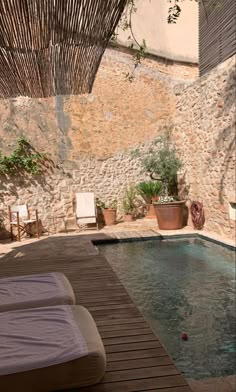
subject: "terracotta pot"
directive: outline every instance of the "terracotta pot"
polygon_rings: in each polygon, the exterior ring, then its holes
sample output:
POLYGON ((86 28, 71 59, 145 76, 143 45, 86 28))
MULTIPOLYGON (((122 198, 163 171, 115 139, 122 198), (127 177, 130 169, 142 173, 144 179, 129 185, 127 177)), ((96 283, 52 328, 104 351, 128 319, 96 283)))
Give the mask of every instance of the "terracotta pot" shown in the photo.
POLYGON ((4 240, 5 239, 10 238, 10 233, 4 228, 0 228, 0 240, 4 240))
POLYGON ((152 203, 157 202, 158 202, 159 198, 159 196, 155 197, 153 197, 151 198, 152 202, 152 203))
POLYGON ((105 225, 109 226, 117 224, 116 223, 116 214, 117 210, 115 209, 108 208, 106 209, 102 209, 102 211, 104 219, 105 225))
POLYGON ((156 215, 155 211, 154 206, 153 204, 147 204, 146 207, 147 211, 146 214, 146 218, 151 219, 156 219, 156 215))
POLYGON ((98 207, 97 210, 97 216, 98 224, 104 226, 105 224, 104 217, 103 213, 102 208, 98 207))
POLYGON ((123 218, 124 220, 124 222, 131 222, 135 219, 134 218, 132 214, 125 214, 123 218))
POLYGON ((184 211, 185 201, 175 201, 177 202, 163 203, 154 203, 154 206, 158 223, 159 229, 168 230, 172 230, 181 229, 183 226, 184 211))

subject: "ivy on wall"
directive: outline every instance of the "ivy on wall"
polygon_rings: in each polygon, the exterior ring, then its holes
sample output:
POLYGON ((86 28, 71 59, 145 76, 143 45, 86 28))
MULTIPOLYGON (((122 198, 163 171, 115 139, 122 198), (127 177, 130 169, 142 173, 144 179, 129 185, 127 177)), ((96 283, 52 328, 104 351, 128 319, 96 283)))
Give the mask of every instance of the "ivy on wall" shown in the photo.
POLYGON ((40 174, 42 171, 43 162, 47 159, 48 153, 40 153, 35 151, 28 140, 22 137, 17 140, 17 145, 16 149, 9 156, 3 155, 0 150, 0 175, 15 175, 20 172, 26 172, 32 175, 40 174))

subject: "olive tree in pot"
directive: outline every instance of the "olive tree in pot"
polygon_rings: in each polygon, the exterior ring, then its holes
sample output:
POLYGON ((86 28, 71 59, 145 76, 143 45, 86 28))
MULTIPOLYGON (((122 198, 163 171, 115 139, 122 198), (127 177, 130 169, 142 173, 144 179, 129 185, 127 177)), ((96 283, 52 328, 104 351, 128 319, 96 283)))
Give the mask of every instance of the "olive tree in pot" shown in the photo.
POLYGON ((135 186, 134 185, 130 185, 125 191, 122 201, 122 209, 124 213, 124 221, 127 222, 133 221, 134 219, 135 214, 137 210, 137 205, 136 201, 137 195, 137 190, 135 186))
POLYGON ((164 134, 155 140, 152 148, 150 148, 148 152, 141 160, 142 165, 146 172, 148 172, 152 180, 159 180, 162 184, 162 196, 160 196, 158 202, 153 202, 158 223, 160 229, 169 230, 179 229, 183 227, 183 218, 185 201, 179 201, 177 194, 177 174, 182 166, 182 163, 177 154, 178 153, 174 144, 171 139, 171 129, 167 129, 164 134))
POLYGON ((153 202, 157 201, 161 192, 162 188, 162 186, 161 182, 157 181, 144 181, 137 185, 137 190, 140 195, 144 200, 146 204, 146 208, 147 212, 146 213, 146 217, 150 219, 156 219, 156 216, 154 207, 153 202))

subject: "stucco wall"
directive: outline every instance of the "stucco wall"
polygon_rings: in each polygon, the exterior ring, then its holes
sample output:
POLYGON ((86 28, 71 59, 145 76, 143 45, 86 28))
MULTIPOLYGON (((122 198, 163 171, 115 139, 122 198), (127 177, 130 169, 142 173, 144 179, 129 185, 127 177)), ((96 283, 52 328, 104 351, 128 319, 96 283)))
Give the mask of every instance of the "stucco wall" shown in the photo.
MULTIPOLYGON (((168 24, 167 22, 168 10, 171 5, 167 0, 137 0, 137 12, 132 15, 132 25, 135 36, 140 43, 145 38, 148 52, 170 59, 198 63, 198 2, 187 0, 180 4, 182 11, 180 16, 176 24, 168 24)), ((119 29, 118 31, 118 41, 122 44, 127 45, 130 32, 119 29)))

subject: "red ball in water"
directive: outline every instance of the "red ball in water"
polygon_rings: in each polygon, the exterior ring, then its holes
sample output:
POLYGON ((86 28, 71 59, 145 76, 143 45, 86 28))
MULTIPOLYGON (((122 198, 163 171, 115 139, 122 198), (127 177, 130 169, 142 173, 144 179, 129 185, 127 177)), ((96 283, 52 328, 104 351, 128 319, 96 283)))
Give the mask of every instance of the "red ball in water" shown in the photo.
POLYGON ((187 333, 183 332, 181 335, 181 339, 186 341, 187 339, 188 341, 188 337, 187 333))

